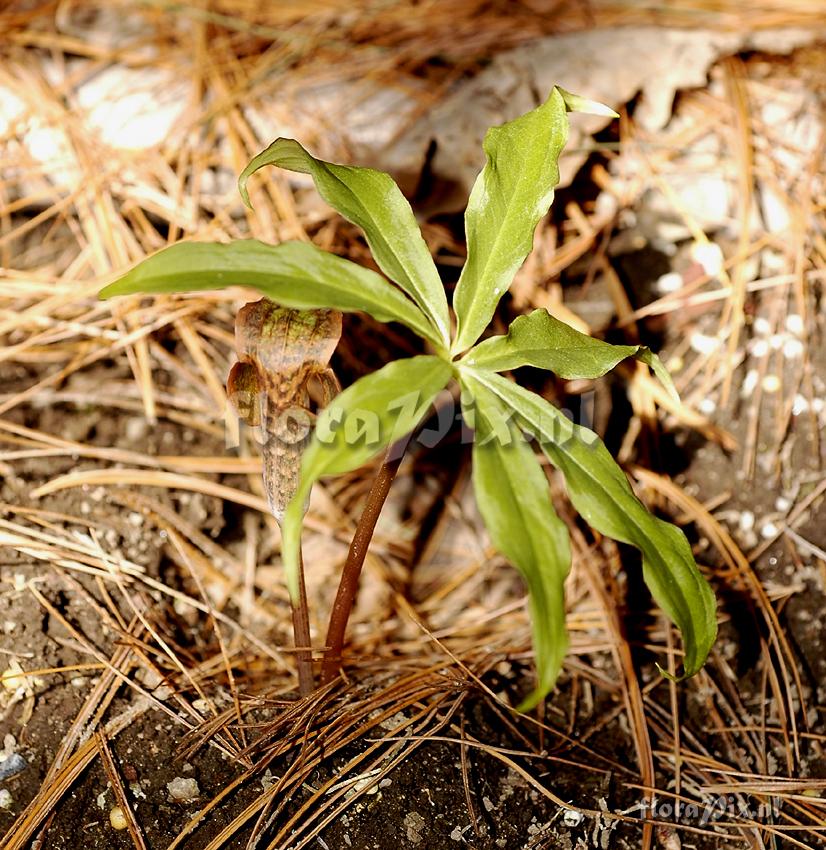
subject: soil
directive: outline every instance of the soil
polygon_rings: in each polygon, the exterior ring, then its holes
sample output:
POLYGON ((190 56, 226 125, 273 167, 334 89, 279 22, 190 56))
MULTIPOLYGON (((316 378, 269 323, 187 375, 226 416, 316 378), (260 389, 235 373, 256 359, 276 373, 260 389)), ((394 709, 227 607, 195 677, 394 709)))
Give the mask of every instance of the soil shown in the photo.
MULTIPOLYGON (((453 848, 524 850, 640 847, 642 828, 635 820, 642 794, 636 753, 613 663, 605 648, 570 655, 558 689, 545 707, 546 730, 513 714, 505 724, 490 694, 464 678, 454 716, 439 705, 428 729, 440 729, 372 785, 356 786, 350 807, 301 846, 341 850, 443 850, 453 848), (584 816, 560 806, 540 786, 566 804, 589 811, 584 816)), ((785 773, 792 746, 780 733, 767 735, 765 765, 750 752, 745 733, 720 734, 720 727, 757 724, 786 728, 790 708, 802 732, 794 771, 802 779, 826 779, 826 650, 822 613, 826 604, 826 499, 818 500, 794 529, 805 548, 780 535, 753 560, 754 572, 773 603, 794 655, 803 690, 791 686, 792 706, 781 705, 762 661, 771 636, 748 588, 724 563, 698 526, 686 527, 719 595, 721 629, 708 674, 737 711, 731 713, 696 679, 676 686, 683 731, 692 751, 765 777, 785 773)), ((103 672, 100 663, 133 636, 123 626, 136 616, 123 594, 112 599, 96 576, 38 556, 38 549, 7 546, 0 553, 0 669, 11 670, 13 661, 38 673, 21 688, 0 688, 0 736, 6 753, 17 752, 25 761, 25 769, 1 782, 0 835, 11 841, 15 820, 39 791, 62 742, 103 672)), ((782 441, 782 465, 770 429, 781 395, 760 402, 754 474, 743 474, 743 448, 750 442, 750 397, 737 398, 714 414, 715 424, 733 434, 739 447, 729 452, 683 428, 651 437, 651 465, 674 475, 676 482, 703 504, 730 493, 718 518, 747 552, 760 548, 776 524, 822 480, 823 428, 799 416, 782 441)), ((106 546, 170 589, 198 593, 165 533, 136 508, 100 488, 66 490, 35 501, 32 490, 63 473, 100 466, 91 459, 44 456, 0 461, 0 521, 33 524, 45 534, 61 532, 84 542, 100 534, 106 546), (27 507, 52 513, 26 515, 27 507)), ((150 707, 108 742, 148 850, 166 849, 202 805, 244 774, 245 767, 209 743, 191 751, 180 707, 171 698, 172 716, 150 707), (198 797, 175 802, 168 785, 177 779, 195 779, 198 797)), ((3 416, 12 423, 101 448, 116 447, 149 455, 223 456, 227 448, 216 435, 164 420, 147 427, 126 363, 100 363, 3 416), (120 404, 105 407, 86 402, 102 387, 120 404)), ((71 785, 37 834, 40 848, 106 850, 136 846, 128 830, 115 831, 109 823, 116 796, 98 758, 71 785)), ((671 702, 638 623, 648 606, 633 553, 623 550, 617 578, 626 589, 622 621, 645 696, 653 748, 667 754, 657 760, 656 787, 673 790, 675 774, 668 764, 671 702)), ((192 670, 220 654, 207 617, 142 588, 133 598, 146 601, 151 624, 192 670)), ((212 497, 153 488, 152 496, 240 560, 244 558, 243 511, 212 497)), ((266 763, 268 740, 253 753, 259 771, 233 791, 181 845, 183 850, 202 850, 273 782, 294 766, 295 753, 266 763)), ((730 809, 686 814, 679 833, 668 827, 672 813, 661 806, 655 845, 666 850, 767 846, 751 832, 730 826, 713 835, 709 821, 730 819, 730 809)), ((376 740, 373 728, 312 770, 257 846, 266 848, 276 828, 376 740)), ((490 691, 513 705, 528 686, 531 668, 518 656, 488 666, 482 680, 490 691)), ((256 635, 266 644, 288 646, 288 615, 283 591, 261 592, 272 620, 255 623, 256 635)), ((251 696, 283 697, 284 675, 268 690, 269 662, 255 657, 235 670, 251 696)), ((16 366, 0 363, 0 384, 8 394, 25 389, 52 367, 16 366)), ((275 721, 281 709, 264 703, 244 718, 251 736, 275 721)), ((808 352, 813 375, 826 375, 824 328, 817 327, 808 352)), ((135 692, 123 687, 105 713, 106 721, 137 705, 135 692)), ((666 354, 696 315, 653 329, 666 336, 666 354)), ((432 495, 431 503, 445 501, 448 488, 471 491, 460 476, 432 495)), ((770 795, 721 795, 727 804, 779 799, 770 795)), ((249 824, 221 847, 246 848, 252 830, 249 824)), ((160 371, 154 378, 162 391, 178 392, 174 376, 160 371)), ((214 475, 216 482, 249 489, 243 475, 214 475)), ((399 676, 422 659, 398 655, 399 676)), ((359 351, 361 328, 351 324, 350 351, 359 351)), ((275 546, 262 527, 262 563, 275 546)), ((223 610, 237 617, 241 603, 231 596, 223 610)), ((315 801, 311 815, 320 823, 327 803, 315 801)), ((220 697, 226 690, 216 676, 209 695, 220 697)), ((339 373, 349 377, 353 360, 341 359, 339 373)), ((147 639, 144 649, 160 666, 153 643, 147 639)), ((630 280, 629 291, 642 291, 645 281, 630 280)), ((744 378, 747 362, 735 380, 735 397, 744 378)), ((408 575, 391 586, 411 589, 408 575)), ((824 846, 807 835, 802 847, 824 846)), ((382 625, 356 620, 362 630, 382 625)), ((793 846, 779 837, 772 847, 793 846)), ((621 436, 625 422, 611 422, 621 436)))
MULTIPOLYGON (((434 741, 420 747, 317 837, 315 847, 438 850, 448 847, 511 848, 637 847, 641 829, 586 815, 578 822, 502 762, 469 746, 464 769, 459 744, 434 741)), ((8 548, 3 553, 0 601, 0 653, 25 662, 26 669, 88 665, 90 658, 62 621, 106 654, 120 637, 102 625, 91 599, 101 600, 94 579, 81 575, 71 578, 8 548), (55 606, 49 614, 25 588, 31 583, 55 606)), ((150 709, 110 744, 119 768, 129 782, 137 818, 149 848, 166 848, 201 802, 213 796, 243 771, 212 746, 181 758, 182 728, 168 717, 150 709), (177 777, 195 778, 201 795, 190 803, 172 802, 166 785, 177 777)), ((5 709, 0 728, 26 760, 26 769, 3 783, 12 803, 0 816, 6 829, 37 792, 59 746, 99 673, 80 670, 35 681, 33 696, 5 709)), ((826 667, 821 618, 824 607, 824 563, 791 558, 789 549, 776 542, 757 559, 755 569, 764 585, 779 587, 789 600, 780 610, 780 620, 801 661, 810 733, 825 733, 826 667)), ((726 490, 735 491, 726 508, 736 514, 751 510, 758 518, 776 515, 778 501, 789 488, 810 487, 819 467, 813 446, 802 433, 791 455, 797 473, 776 486, 750 486, 739 472, 741 457, 709 442, 690 447, 695 438, 686 433, 673 463, 689 462, 676 479, 703 502, 726 490)), ((218 454, 222 450, 215 440, 168 425, 149 430, 135 425, 136 418, 58 402, 42 409, 30 409, 24 424, 91 444, 165 453, 218 454)), ((164 555, 165 539, 138 514, 101 500, 101 493, 69 490, 37 502, 36 507, 74 518, 94 512, 95 528, 135 563, 165 582, 186 584, 164 555)), ((114 832, 108 822, 114 796, 98 760, 73 786, 45 827, 45 846, 70 849, 131 847, 128 831, 114 832)), ((535 747, 537 758, 515 760, 563 800, 591 810, 620 811, 636 802, 614 770, 593 760, 577 767, 544 758, 547 753, 534 727, 518 725, 535 747)), ((741 703, 759 716, 762 688, 754 630, 766 637, 746 593, 719 580, 724 618, 718 649, 736 672, 741 703)), ((2 485, 2 501, 24 508, 32 488, 58 474, 93 464, 68 458, 41 458, 16 462, 2 485)), ((526 744, 491 717, 484 698, 477 693, 462 705, 461 719, 467 734, 487 745, 522 751, 526 744)), ((217 499, 198 496, 176 498, 162 494, 172 507, 227 546, 233 542, 224 507, 217 499)), ((567 674, 554 698, 549 724, 566 730, 574 741, 598 723, 604 706, 596 698, 590 710, 566 716, 574 680, 567 674)), ((621 715, 587 743, 609 763, 634 764, 633 742, 621 715)), ((254 783, 244 787, 182 846, 200 849, 261 791, 254 783)), ((821 501, 797 532, 813 545, 826 548, 826 505, 821 501)), ((826 777, 822 746, 814 737, 802 744, 800 776, 826 777)), ((691 691, 684 697, 686 714, 712 753, 727 755, 706 732, 702 704, 691 691)), ((183 635, 190 626, 169 605, 167 631, 183 635)), ((742 846, 739 842, 692 836, 696 848, 742 846)), ((743 438, 743 422, 731 415, 717 421, 743 438)), ((198 652, 197 627, 181 642, 186 652, 198 652)), ((579 748, 555 746, 552 755, 577 760, 579 748)), ((110 709, 110 715, 126 707, 131 697, 124 692, 110 709)), ((228 847, 244 847, 249 832, 242 832, 228 847)), ((640 651, 645 678, 651 680, 650 660, 640 651)), ((811 354, 826 372, 823 347, 811 354)), ((335 761, 316 774, 319 782, 336 767, 335 761)), ((95 374, 91 381, 114 380, 117 374, 95 374)), ((780 763, 786 757, 781 743, 773 755, 780 763)))

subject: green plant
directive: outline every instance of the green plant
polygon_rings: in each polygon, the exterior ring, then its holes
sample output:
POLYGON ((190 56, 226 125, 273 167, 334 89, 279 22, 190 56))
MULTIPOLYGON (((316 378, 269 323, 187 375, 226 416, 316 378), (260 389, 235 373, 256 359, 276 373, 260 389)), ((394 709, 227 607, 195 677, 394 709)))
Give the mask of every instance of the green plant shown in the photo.
POLYGON ((459 381, 465 415, 475 428, 473 481, 479 508, 495 546, 519 569, 528 586, 538 678, 537 687, 521 706, 528 709, 548 694, 557 678, 567 646, 562 588, 571 562, 567 530, 552 506, 546 477, 525 433, 530 434, 564 477, 571 502, 595 530, 642 551, 644 577, 656 601, 682 632, 684 648, 683 675, 693 675, 702 666, 716 635, 715 598, 694 562, 689 543, 679 529, 651 515, 634 495, 625 476, 594 433, 571 422, 550 403, 499 374, 527 365, 550 370, 563 378, 597 378, 631 355, 647 363, 672 392, 674 387, 656 355, 642 346, 613 346, 580 333, 541 310, 516 319, 506 334, 478 342, 515 274, 531 250, 534 228, 550 207, 558 177, 558 158, 567 138, 568 112, 606 109, 554 87, 547 101, 532 111, 487 133, 484 145, 487 161, 473 188, 465 215, 468 255, 453 298, 457 327, 453 334, 443 285, 407 202, 389 175, 374 170, 333 164, 316 159, 294 140, 278 139, 249 163, 238 183, 248 205, 247 179, 267 164, 310 175, 324 200, 362 229, 378 266, 398 287, 380 275, 300 241, 273 246, 252 240, 222 244, 180 243, 155 254, 101 292, 102 296, 220 288, 234 283, 252 286, 280 305, 298 310, 329 309, 366 312, 380 320, 402 322, 429 343, 434 353, 392 362, 348 387, 322 410, 302 458, 297 486, 283 516, 283 563, 291 598, 299 600, 301 573, 300 539, 306 502, 317 479, 351 471, 413 432, 436 397, 453 378, 459 381))

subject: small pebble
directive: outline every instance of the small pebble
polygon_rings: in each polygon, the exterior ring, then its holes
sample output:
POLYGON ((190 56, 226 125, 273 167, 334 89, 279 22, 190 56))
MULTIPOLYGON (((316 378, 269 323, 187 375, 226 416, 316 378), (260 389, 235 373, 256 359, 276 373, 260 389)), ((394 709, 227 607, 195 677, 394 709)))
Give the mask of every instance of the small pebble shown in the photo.
POLYGON ((715 337, 710 336, 697 332, 691 334, 690 345, 695 352, 708 355, 716 351, 720 345, 720 341, 715 337))
POLYGON ((752 369, 747 372, 741 387, 741 397, 749 397, 754 392, 759 380, 759 374, 756 369, 752 369))
POLYGON ((778 512, 783 513, 787 513, 791 507, 792 503, 790 499, 781 496, 776 499, 775 504, 775 508, 778 512))
POLYGON ((684 286, 683 276, 676 272, 670 272, 659 277, 655 285, 658 292, 662 294, 668 294, 678 291, 684 286))
POLYGON ((583 816, 580 812, 572 810, 565 810, 563 817, 563 822, 567 827, 574 828, 580 825, 583 819, 583 816))
POLYGON ((809 404, 807 398, 801 394, 796 394, 793 403, 792 414, 797 416, 802 414, 809 410, 809 404))
POLYGON ((765 393, 774 393, 778 391, 780 387, 780 378, 776 375, 766 375, 762 382, 762 388, 765 393))
POLYGON ((775 537, 779 532, 779 530, 775 524, 771 522, 767 522, 762 526, 760 530, 761 536, 765 539, 770 539, 775 537))
POLYGON ((0 789, 0 809, 8 810, 12 807, 13 803, 13 799, 11 794, 8 789, 2 788, 4 789, 0 789))
POLYGON ((757 339, 750 344, 749 349, 752 356, 756 358, 764 358, 769 352, 769 345, 766 339, 757 339))
POLYGON ((116 806, 111 809, 109 813, 109 821, 112 828, 119 831, 128 828, 128 821, 126 815, 121 807, 116 806))
POLYGON ((717 276, 722 270, 724 266, 724 259, 722 251, 718 245, 714 243, 705 243, 695 242, 691 247, 691 257, 702 266, 707 275, 717 276))
POLYGON ((710 398, 703 398, 699 404, 699 410, 703 415, 708 416, 712 415, 716 411, 717 407, 716 402, 710 398))
POLYGON ((786 318, 785 325, 788 332, 797 336, 802 336, 804 332, 804 325, 802 317, 797 314, 789 314, 786 318))
POLYGON ((200 797, 200 790, 196 780, 192 778, 176 777, 166 785, 170 797, 173 801, 182 802, 189 802, 200 797))
POLYGON ((28 765, 23 756, 18 753, 12 753, 0 762, 0 780, 6 780, 24 771, 28 765))
POLYGON ((767 336, 771 331, 771 323, 764 317, 760 316, 755 318, 752 327, 755 334, 762 336, 767 336))
POLYGON ((804 350, 804 345, 798 338, 790 338, 785 341, 782 348, 784 357, 788 359, 797 359, 803 356, 804 350))
POLYGON ((740 516, 740 520, 739 524, 742 531, 748 531, 754 528, 755 522, 755 516, 753 512, 749 511, 743 511, 740 516))

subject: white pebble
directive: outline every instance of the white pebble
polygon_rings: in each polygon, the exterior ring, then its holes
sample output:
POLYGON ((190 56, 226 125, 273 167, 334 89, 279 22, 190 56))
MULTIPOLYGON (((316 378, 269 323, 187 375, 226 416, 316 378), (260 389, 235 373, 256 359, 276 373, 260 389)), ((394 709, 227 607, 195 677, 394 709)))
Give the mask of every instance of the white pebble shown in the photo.
POLYGON ((573 828, 579 826, 583 820, 583 816, 580 812, 572 810, 565 810, 563 817, 563 821, 566 826, 573 828))
POLYGON ((767 522, 762 526, 760 530, 761 536, 765 539, 770 539, 775 537, 779 534, 779 530, 775 524, 771 522, 767 522))
POLYGON ((753 393, 757 386, 759 378, 758 370, 752 369, 747 372, 741 387, 741 397, 749 397, 753 393))
POLYGON ((789 314, 786 318, 785 325, 788 332, 799 337, 804 335, 804 325, 802 317, 797 314, 789 314))
POLYGON ((662 294, 667 294, 677 292, 684 286, 683 276, 676 272, 671 272, 663 275, 658 278, 655 285, 658 292, 662 294))
POLYGON ((776 351, 780 350, 783 346, 786 338, 783 334, 773 334, 769 339, 769 346, 771 350, 776 351))
POLYGON ((111 808, 109 815, 109 821, 112 828, 119 831, 128 828, 128 820, 122 808, 118 806, 111 808))
POLYGON ((690 346, 695 352, 708 355, 716 351, 720 347, 720 342, 718 338, 695 332, 690 339, 690 346))
POLYGON ((817 397, 812 400, 811 405, 812 410, 819 415, 824 409, 825 402, 823 398, 817 397))
POLYGON ((780 378, 776 375, 766 375, 762 382, 762 387, 763 391, 770 394, 778 391, 780 387, 780 378))
POLYGON ((200 791, 197 782, 194 778, 189 778, 177 777, 168 783, 166 787, 170 797, 173 801, 186 802, 192 801, 200 796, 200 791))
POLYGON ((758 358, 763 358, 768 354, 769 348, 768 342, 764 339, 754 340, 749 346, 749 349, 752 356, 758 358))
POLYGON ((762 336, 767 336, 771 331, 771 324, 765 317, 759 316, 754 319, 752 327, 755 334, 762 336))
POLYGON ((0 809, 8 810, 12 807, 13 803, 13 799, 11 794, 8 789, 2 788, 4 789, 0 789, 0 809))
POLYGON ((788 512, 792 504, 791 500, 785 497, 781 496, 776 499, 775 504, 775 509, 779 512, 784 513, 788 512))
POLYGON ((740 516, 739 526, 742 531, 748 531, 754 528, 755 522, 755 516, 753 512, 749 511, 743 511, 740 516))
POLYGON ((710 398, 703 398, 698 405, 699 410, 703 415, 708 416, 712 415, 716 410, 716 402, 710 398))
POLYGON ((722 251, 718 245, 714 243, 699 243, 695 242, 691 248, 691 257, 702 266, 708 275, 716 276, 721 272, 724 266, 724 259, 722 251))
POLYGON ((809 410, 809 404, 807 398, 801 394, 796 394, 793 403, 792 414, 797 416, 809 410))
POLYGON ((782 349, 785 358, 790 359, 797 359, 803 356, 804 350, 804 345, 798 338, 790 338, 785 341, 782 349))

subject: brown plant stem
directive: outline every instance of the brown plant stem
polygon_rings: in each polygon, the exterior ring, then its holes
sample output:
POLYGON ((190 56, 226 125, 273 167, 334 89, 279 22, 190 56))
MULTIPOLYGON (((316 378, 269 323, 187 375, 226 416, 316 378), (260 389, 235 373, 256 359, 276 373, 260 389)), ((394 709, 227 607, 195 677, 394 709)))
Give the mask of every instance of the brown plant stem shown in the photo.
POLYGON ((300 696, 304 697, 312 693, 315 685, 314 680, 308 608, 308 603, 305 584, 303 555, 299 552, 299 599, 297 604, 291 603, 294 636, 300 696))
POLYGON ((361 572, 366 555, 377 521, 401 462, 403 454, 394 446, 388 454, 394 458, 383 462, 373 483, 351 542, 331 614, 325 643, 327 647, 322 664, 321 683, 325 684, 333 680, 340 672, 343 646, 347 625, 356 597, 361 572))

